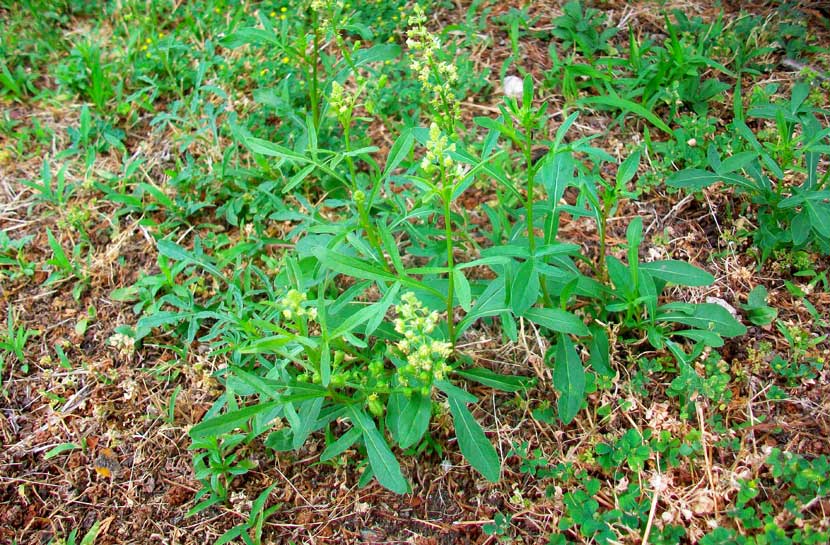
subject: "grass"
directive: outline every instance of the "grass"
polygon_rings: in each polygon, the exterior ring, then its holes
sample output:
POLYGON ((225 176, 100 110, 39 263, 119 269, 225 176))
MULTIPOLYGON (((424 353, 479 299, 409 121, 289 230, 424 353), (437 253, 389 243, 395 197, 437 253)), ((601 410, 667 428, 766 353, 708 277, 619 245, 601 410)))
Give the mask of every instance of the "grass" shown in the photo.
POLYGON ((147 543, 158 537, 183 543, 420 542, 577 543, 816 543, 828 541, 827 381, 830 226, 827 18, 816 9, 757 6, 741 12, 690 4, 682 10, 640 2, 622 8, 578 2, 518 5, 379 2, 116 2, 100 4, 34 1, 0 7, 6 25, 0 31, 0 185, 3 197, 0 273, 7 326, 0 338, 0 383, 4 404, 0 538, 9 542, 147 543), (518 75, 522 87, 504 97, 501 80, 518 75))

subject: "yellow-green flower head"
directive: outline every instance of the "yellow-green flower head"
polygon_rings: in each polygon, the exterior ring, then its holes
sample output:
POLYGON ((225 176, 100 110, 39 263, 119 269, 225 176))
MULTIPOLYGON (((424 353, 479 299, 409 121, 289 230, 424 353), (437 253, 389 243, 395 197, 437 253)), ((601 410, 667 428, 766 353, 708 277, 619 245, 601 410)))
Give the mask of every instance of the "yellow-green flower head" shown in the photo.
POLYGON ((460 105, 452 89, 452 85, 458 81, 457 69, 455 65, 440 59, 441 43, 438 37, 430 33, 424 25, 426 17, 421 6, 415 6, 413 15, 408 19, 410 27, 407 32, 406 44, 410 50, 410 66, 424 90, 433 95, 430 102, 442 122, 453 123, 460 118, 460 105))
POLYGON ((429 138, 426 144, 427 150, 421 162, 421 167, 426 173, 431 174, 440 168, 453 177, 458 171, 458 169, 452 169, 455 163, 449 153, 456 151, 455 143, 449 144, 447 137, 443 135, 437 123, 433 122, 430 127, 429 138))
POLYGON ((402 355, 406 356, 406 364, 398 370, 398 380, 400 384, 407 387, 414 381, 420 382, 423 387, 431 387, 432 382, 436 380, 442 380, 450 369, 445 360, 452 354, 452 348, 450 343, 434 340, 428 336, 435 329, 439 316, 437 312, 428 312, 413 293, 407 292, 401 297, 401 303, 395 307, 399 317, 395 320, 395 330, 405 337, 396 343, 395 347, 402 355))
POLYGON ((290 289, 280 301, 280 306, 283 306, 282 314, 285 319, 292 319, 295 317, 306 317, 311 320, 315 320, 317 316, 317 309, 312 307, 307 308, 302 305, 307 299, 307 295, 295 289, 290 289))

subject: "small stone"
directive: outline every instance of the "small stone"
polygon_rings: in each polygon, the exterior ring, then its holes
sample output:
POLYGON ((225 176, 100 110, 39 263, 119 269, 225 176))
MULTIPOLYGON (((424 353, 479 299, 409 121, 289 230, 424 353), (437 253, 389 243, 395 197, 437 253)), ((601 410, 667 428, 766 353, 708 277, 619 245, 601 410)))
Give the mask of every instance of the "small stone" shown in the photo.
POLYGON ((738 319, 738 313, 736 309, 723 299, 721 298, 710 296, 706 296, 706 303, 716 304, 722 307, 728 311, 733 317, 733 318, 738 319))
POLYGON ((505 77, 503 85, 504 89, 504 94, 509 97, 516 98, 521 98, 523 94, 523 80, 519 77, 510 75, 505 77))

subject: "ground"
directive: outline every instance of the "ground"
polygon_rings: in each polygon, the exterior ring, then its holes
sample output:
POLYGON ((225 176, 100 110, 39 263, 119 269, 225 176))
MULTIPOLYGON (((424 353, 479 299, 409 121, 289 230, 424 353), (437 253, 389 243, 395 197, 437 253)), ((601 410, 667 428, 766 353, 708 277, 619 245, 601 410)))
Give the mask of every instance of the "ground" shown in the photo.
MULTIPOLYGON (((145 308, 123 293, 142 278, 163 275, 155 241, 168 232, 189 248, 194 237, 246 241, 245 229, 221 210, 236 189, 215 198, 206 210, 183 210, 224 179, 218 173, 233 135, 209 128, 256 112, 254 85, 215 69, 213 84, 228 90, 230 107, 220 114, 187 112, 195 102, 219 105, 221 94, 181 87, 138 95, 92 120, 99 134, 122 130, 118 146, 99 136, 95 146, 82 147, 85 103, 94 104, 95 92, 81 83, 72 88, 49 68, 30 81, 40 92, 0 94, 4 120, 0 140, 0 227, 12 241, 31 237, 19 253, 4 241, 0 309, 9 322, 2 346, 0 421, 0 544, 58 543, 76 529, 78 539, 98 522, 97 543, 212 543, 228 529, 247 520, 252 501, 270 484, 278 483, 267 502, 277 507, 265 524, 265 543, 554 543, 554 533, 578 543, 612 542, 605 533, 589 531, 586 520, 604 520, 617 543, 641 543, 644 533, 670 544, 670 528, 683 528, 681 542, 695 543, 718 526, 756 536, 734 506, 751 489, 759 494, 743 502, 768 516, 791 538, 804 526, 828 530, 830 503, 820 460, 830 452, 830 370, 827 366, 830 257, 815 249, 758 257, 750 234, 758 227, 745 198, 721 183, 693 194, 654 184, 626 199, 609 222, 607 245, 623 258, 627 224, 641 216, 645 229, 644 260, 672 258, 698 265, 716 277, 711 287, 671 288, 675 300, 698 302, 713 298, 737 312, 749 331, 695 363, 701 382, 688 401, 678 391, 679 369, 644 341, 612 343, 613 381, 593 389, 574 421, 565 426, 554 417, 557 397, 544 356, 551 342, 534 323, 521 320, 516 342, 506 339, 496 323, 483 321, 466 331, 456 347, 478 365, 500 373, 536 378, 532 389, 513 394, 467 384, 480 401, 473 410, 503 462, 501 481, 489 484, 460 455, 447 411, 439 411, 429 430, 433 441, 418 456, 398 455, 413 492, 398 496, 374 482, 360 487, 359 449, 325 464, 318 461, 327 437, 317 432, 298 450, 276 454, 257 440, 240 449, 254 468, 231 481, 229 500, 187 517, 202 486, 194 473, 189 429, 200 422, 224 389, 214 374, 229 362, 198 335, 191 343, 161 327, 134 346, 115 329, 136 324, 145 308), (798 470, 769 459, 775 448, 798 457, 824 480, 812 497, 792 506, 799 493, 798 470), (753 325, 740 310, 753 286, 765 286, 778 317, 767 325, 753 325), (23 182, 43 181, 45 159, 54 185, 64 178, 74 190, 50 195, 23 182), (198 188, 170 182, 195 165, 215 180, 198 188), (137 187, 142 210, 101 187, 137 187), (56 244, 68 254, 69 268, 62 268, 56 244), (593 504, 593 514, 579 520, 579 507, 593 504), (603 461, 601 445, 612 445, 609 461, 603 461), (661 467, 660 457, 681 460, 661 467), (176 191, 194 192, 185 200, 176 191)), ((469 39, 466 28, 449 31, 485 81, 460 104, 464 127, 471 127, 476 116, 495 116, 502 101, 500 72, 512 55, 509 13, 519 2, 434 5, 427 26, 436 31, 489 10, 469 39)), ((620 32, 612 42, 622 52, 631 35, 662 42, 668 32, 662 14, 676 8, 709 21, 738 19, 740 4, 610 2, 591 2, 620 32)), ((94 29, 113 67, 124 61, 118 48, 141 49, 127 29, 144 3, 130 9, 111 6, 114 24, 93 13, 60 8, 58 43, 78 44, 94 29)), ((591 144, 622 160, 632 144, 644 144, 646 122, 633 116, 616 125, 617 112, 583 109, 567 138, 595 137, 591 144)), ((551 72, 550 33, 564 6, 547 1, 533 3, 521 17, 530 23, 520 34, 521 65, 539 83, 551 72)), ((799 62, 821 74, 830 62, 830 25, 818 2, 800 12, 810 37, 799 62)), ((745 90, 776 83, 775 96, 786 97, 804 74, 778 46, 762 56, 769 69, 759 75, 743 75, 745 90)), ((599 236, 592 219, 565 217, 559 235, 593 257, 599 253, 599 236)), ((575 106, 554 86, 540 86, 536 102, 548 101, 547 141, 575 106)), ((477 183, 455 203, 477 224, 489 222, 480 205, 496 198, 493 187, 477 183)), ((268 250, 277 257, 290 244, 291 220, 268 218, 259 227, 281 241, 268 250)), ((235 65, 244 66, 243 52, 221 47, 207 22, 191 26, 193 44, 210 40, 235 65)), ((708 112, 721 133, 732 118, 733 81, 708 112)), ((383 159, 396 138, 382 119, 365 130, 383 159)), ((165 4, 153 12, 161 33, 170 34, 187 16, 165 4)), ((766 21, 777 21, 785 8, 760 3, 742 8, 766 21)), ((4 33, 24 32, 19 8, 2 6, 0 16, 10 22, 4 33)), ((63 46, 44 56, 53 68, 79 56, 63 46)), ((203 6, 207 16, 230 19, 233 8, 220 3, 203 6)), ((641 174, 663 159, 644 158, 641 174)), ((263 115, 250 126, 278 123, 263 115)), ((194 68, 186 58, 172 69, 194 68)), ((577 195, 567 191, 564 200, 575 205, 577 195)), ((756 120, 753 130, 775 125, 756 120)), ((826 153, 817 170, 827 173, 826 153)), ((7 33, 3 48, 16 46, 7 33)))

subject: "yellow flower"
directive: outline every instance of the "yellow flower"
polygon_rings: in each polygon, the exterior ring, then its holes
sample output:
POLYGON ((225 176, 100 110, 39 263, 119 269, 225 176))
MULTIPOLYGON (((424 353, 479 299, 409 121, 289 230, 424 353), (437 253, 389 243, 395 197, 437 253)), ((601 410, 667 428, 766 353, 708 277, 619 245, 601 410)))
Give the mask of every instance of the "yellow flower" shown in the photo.
POLYGON ((279 19, 284 21, 285 19, 286 21, 286 16, 285 14, 281 14, 279 17, 279 19))
POLYGON ((276 17, 276 12, 272 11, 273 12, 270 12, 269 16, 273 18, 274 17, 276 17))
POLYGON ((283 13, 287 12, 287 7, 284 6, 280 8, 280 11, 283 13))
POLYGON ((288 64, 290 61, 289 57, 285 56, 281 59, 281 62, 284 64, 288 64))

